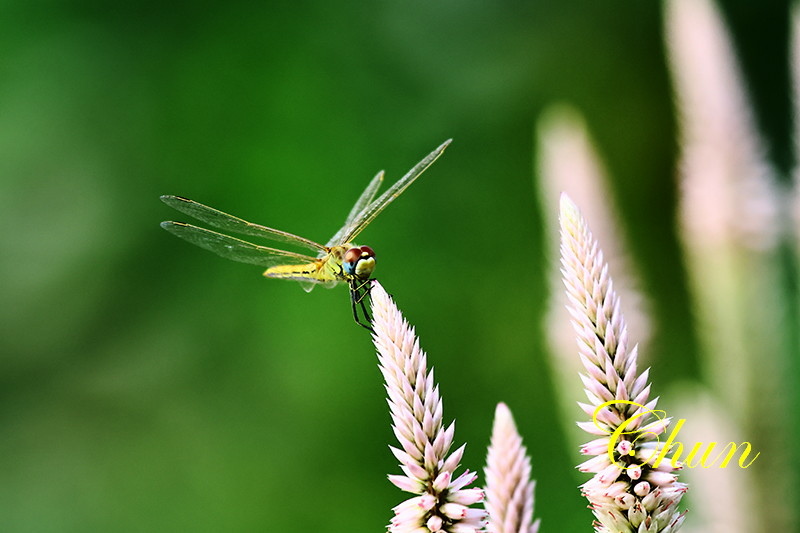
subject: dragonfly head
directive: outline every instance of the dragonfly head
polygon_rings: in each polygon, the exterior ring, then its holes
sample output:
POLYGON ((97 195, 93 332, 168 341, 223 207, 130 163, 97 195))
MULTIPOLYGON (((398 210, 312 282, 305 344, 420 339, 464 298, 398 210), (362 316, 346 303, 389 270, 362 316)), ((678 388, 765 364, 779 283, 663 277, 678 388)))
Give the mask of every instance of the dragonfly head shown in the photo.
POLYGON ((367 246, 355 247, 350 248, 344 253, 342 266, 345 272, 350 275, 354 276, 359 279, 365 280, 369 279, 375 267, 375 255, 374 250, 367 246))

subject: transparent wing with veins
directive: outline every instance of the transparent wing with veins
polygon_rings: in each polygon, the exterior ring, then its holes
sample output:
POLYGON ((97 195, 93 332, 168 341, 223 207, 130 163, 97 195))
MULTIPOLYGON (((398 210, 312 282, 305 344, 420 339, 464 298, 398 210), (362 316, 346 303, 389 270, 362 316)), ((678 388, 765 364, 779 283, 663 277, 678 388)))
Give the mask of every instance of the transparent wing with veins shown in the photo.
POLYGON ((189 224, 178 222, 167 221, 161 223, 162 228, 191 243, 231 260, 266 267, 291 264, 306 264, 314 262, 315 258, 305 255, 254 244, 243 240, 189 224))
POLYGON ((369 201, 354 217, 353 214, 356 207, 360 205, 367 197, 371 200, 382 180, 382 173, 378 174, 370 183, 351 212, 347 224, 330 240, 336 244, 350 243, 359 234, 394 200, 401 194, 440 156, 450 143, 451 139, 446 141, 432 152, 416 165, 405 175, 374 201, 369 201))
MULTIPOLYGON (((160 197, 163 202, 179 211, 219 229, 261 238, 276 242, 287 243, 318 252, 326 253, 328 249, 320 244, 305 238, 286 232, 252 223, 189 199, 178 196, 165 195, 160 197)), ((182 238, 189 234, 182 230, 183 235, 166 227, 164 227, 182 238)), ((230 238, 240 242, 246 242, 239 239, 230 238)), ((194 241, 189 241, 202 246, 204 246, 194 241)), ((273 249, 265 247, 260 247, 269 250, 273 249)), ((184 225, 193 228, 197 226, 184 225)))
MULTIPOLYGON (((291 264, 307 264, 315 261, 314 257, 303 254, 255 244, 238 238, 190 224, 179 222, 168 221, 161 224, 164 229, 189 242, 231 260, 268 267, 291 264)), ((285 232, 252 223, 199 203, 182 197, 165 195, 161 197, 162 201, 180 211, 219 229, 289 244, 312 250, 323 256, 327 249, 316 242, 285 232)))
POLYGON ((333 235, 326 245, 328 247, 334 246, 346 242, 341 240, 342 235, 346 233, 353 224, 353 222, 357 217, 373 200, 384 179, 384 171, 380 171, 370 182, 353 207, 348 215, 344 225, 333 235))

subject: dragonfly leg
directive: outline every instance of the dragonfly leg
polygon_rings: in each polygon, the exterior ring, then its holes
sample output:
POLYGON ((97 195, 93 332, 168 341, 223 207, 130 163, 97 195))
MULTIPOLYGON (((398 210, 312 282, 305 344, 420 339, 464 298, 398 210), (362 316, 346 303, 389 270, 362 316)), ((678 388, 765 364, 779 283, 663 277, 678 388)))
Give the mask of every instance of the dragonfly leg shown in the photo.
POLYGON ((365 281, 357 288, 361 291, 359 298, 359 303, 361 307, 363 313, 366 319, 371 323, 373 321, 366 307, 366 302, 371 296, 371 286, 372 279, 365 281))
POLYGON ((356 281, 351 281, 350 286, 351 305, 355 322, 372 333, 375 333, 371 326, 372 320, 366 307, 365 303, 370 291, 370 280, 360 283, 356 281), (363 322, 359 316, 358 308, 360 306, 364 318, 363 322))

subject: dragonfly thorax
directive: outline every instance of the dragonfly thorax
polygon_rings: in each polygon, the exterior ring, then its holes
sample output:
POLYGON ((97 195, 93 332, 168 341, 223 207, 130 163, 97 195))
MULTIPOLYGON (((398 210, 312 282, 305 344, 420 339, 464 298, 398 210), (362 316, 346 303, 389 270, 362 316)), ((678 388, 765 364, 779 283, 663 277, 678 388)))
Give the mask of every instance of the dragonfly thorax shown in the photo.
POLYGON ((370 278, 375 268, 375 253, 370 247, 366 246, 349 248, 344 254, 342 264, 344 272, 349 275, 353 276, 358 279, 365 280, 370 278))

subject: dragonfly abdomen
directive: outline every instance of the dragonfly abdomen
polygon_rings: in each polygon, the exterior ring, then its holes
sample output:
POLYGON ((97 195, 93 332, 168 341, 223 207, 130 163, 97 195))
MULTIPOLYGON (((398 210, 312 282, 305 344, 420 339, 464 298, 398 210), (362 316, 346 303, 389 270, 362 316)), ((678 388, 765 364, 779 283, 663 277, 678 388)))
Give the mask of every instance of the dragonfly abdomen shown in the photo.
POLYGON ((263 275, 266 277, 292 280, 303 281, 315 280, 322 283, 341 281, 340 277, 336 275, 334 271, 329 268, 326 268, 328 261, 322 259, 312 263, 300 265, 281 265, 268 268, 263 275))

